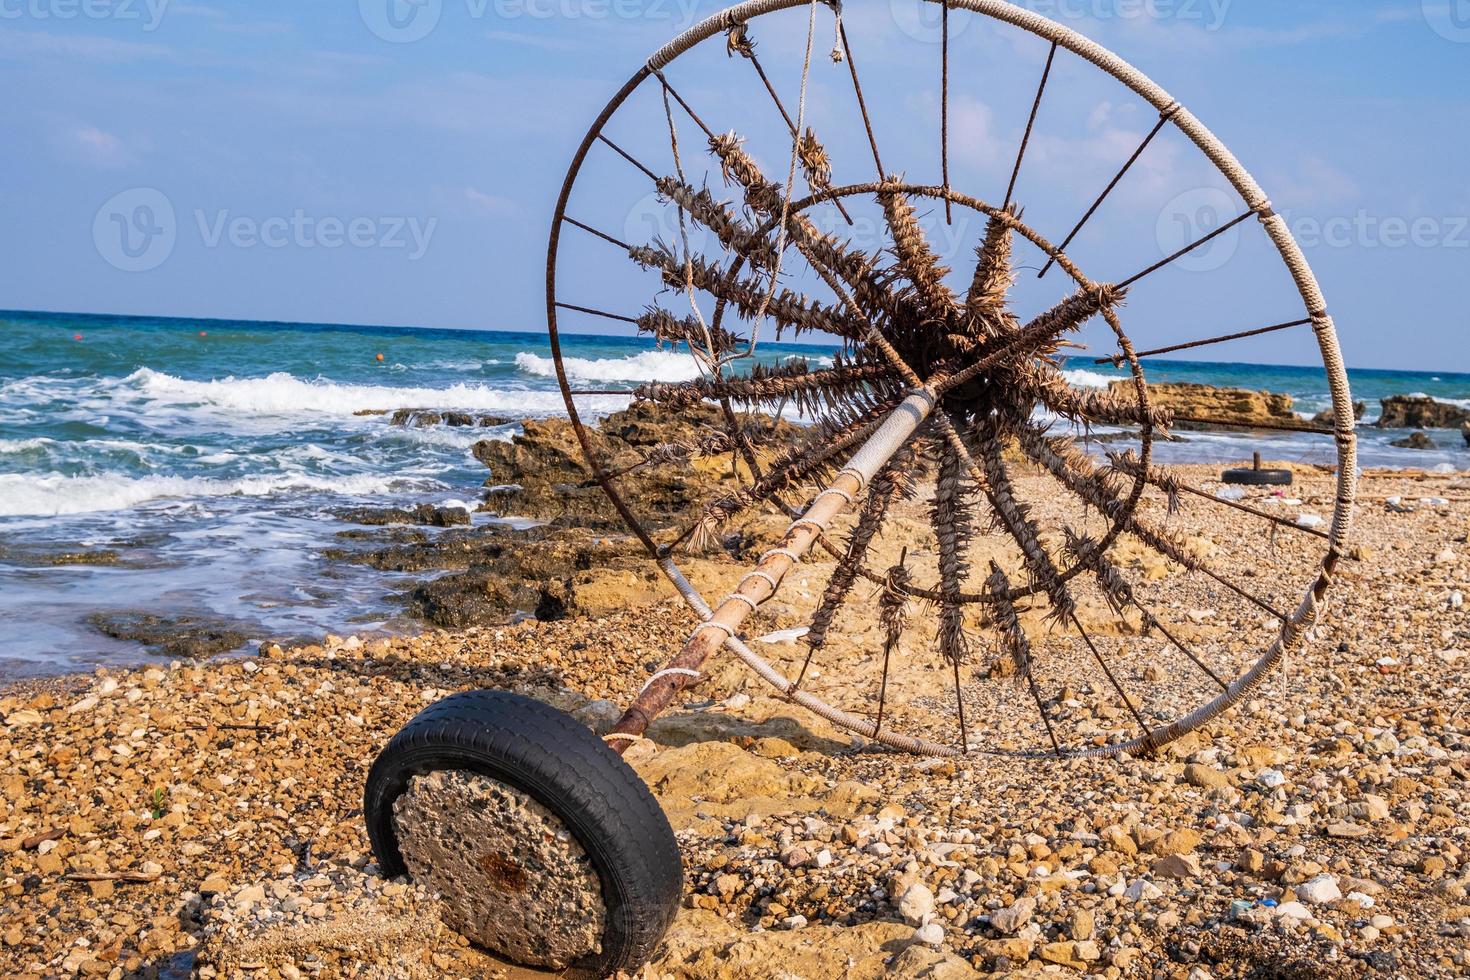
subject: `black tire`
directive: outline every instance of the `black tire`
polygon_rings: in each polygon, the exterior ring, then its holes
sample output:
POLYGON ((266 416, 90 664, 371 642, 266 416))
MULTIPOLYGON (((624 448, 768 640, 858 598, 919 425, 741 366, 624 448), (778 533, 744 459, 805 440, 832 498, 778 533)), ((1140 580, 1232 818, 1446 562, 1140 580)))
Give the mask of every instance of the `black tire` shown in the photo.
POLYGON ((1292 470, 1278 469, 1258 469, 1249 468, 1225 470, 1222 475, 1222 483, 1249 486, 1291 486, 1294 478, 1292 470))
POLYGON ((459 769, 485 775, 530 795, 563 822, 589 856, 601 880, 607 919, 600 952, 577 962, 564 976, 602 977, 618 970, 634 970, 651 956, 672 921, 681 899, 683 871, 676 839, 663 811, 637 774, 594 733, 571 716, 532 699, 504 691, 472 691, 455 694, 424 709, 393 737, 374 763, 366 782, 364 812, 372 847, 385 877, 408 875, 396 836, 392 806, 415 775, 459 769))

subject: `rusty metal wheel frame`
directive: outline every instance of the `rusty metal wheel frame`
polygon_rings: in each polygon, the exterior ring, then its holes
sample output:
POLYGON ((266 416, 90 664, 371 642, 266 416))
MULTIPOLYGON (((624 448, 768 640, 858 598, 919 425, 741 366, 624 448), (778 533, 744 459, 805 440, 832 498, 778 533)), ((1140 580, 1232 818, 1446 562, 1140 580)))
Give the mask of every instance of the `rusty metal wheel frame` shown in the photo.
MULTIPOLYGON (((572 159, 554 213, 547 256, 546 293, 548 324, 557 380, 591 472, 627 525, 704 622, 676 657, 651 679, 609 737, 616 750, 625 749, 690 680, 700 662, 717 648, 728 648, 786 696, 844 727, 904 750, 937 755, 957 754, 955 748, 891 731, 821 702, 770 665, 738 638, 738 623, 776 590, 792 562, 783 551, 802 551, 823 539, 827 523, 843 507, 828 495, 837 493, 848 504, 898 446, 874 446, 885 432, 907 430, 906 439, 926 420, 939 399, 924 384, 910 385, 908 396, 880 430, 792 525, 787 537, 803 547, 769 552, 734 592, 714 609, 689 585, 667 549, 659 545, 622 496, 586 431, 563 360, 558 328, 558 308, 581 309, 561 302, 557 294, 557 264, 561 231, 569 223, 621 244, 567 217, 566 207, 585 161, 599 140, 651 176, 655 176, 604 135, 606 125, 643 82, 654 77, 670 91, 662 71, 697 44, 766 14, 811 5, 807 0, 750 0, 707 18, 655 53, 609 101, 585 136, 572 159)), ((1213 719, 1257 686, 1318 620, 1351 531, 1357 475, 1352 400, 1332 318, 1304 255, 1258 184, 1218 139, 1165 91, 1115 55, 1060 24, 1001 0, 921 0, 942 6, 947 21, 949 9, 963 9, 1034 34, 1051 44, 1047 73, 1060 50, 1074 54, 1117 79, 1160 113, 1158 130, 1169 124, 1191 141, 1245 201, 1246 211, 1222 231, 1256 216, 1287 267, 1306 308, 1306 320, 1178 346, 1198 346, 1310 323, 1329 381, 1338 462, 1335 507, 1330 533, 1314 532, 1328 543, 1318 574, 1295 610, 1276 614, 1282 626, 1267 650, 1213 699, 1186 716, 1130 739, 1090 748, 1065 750, 1052 739, 1057 756, 1108 756, 1147 753, 1213 719)), ((1128 363, 1136 390, 1143 458, 1133 477, 1126 507, 1110 516, 1110 529, 1098 552, 1103 552, 1130 523, 1149 480, 1154 417, 1138 358, 1155 352, 1135 353, 1108 302, 1100 310, 1117 336, 1121 353, 1114 364, 1128 363)), ((949 188, 947 179, 941 188, 886 182, 830 189, 787 205, 798 215, 818 202, 877 192, 912 194, 971 208, 994 220, 1007 221, 1006 212, 949 188)), ((1063 268, 1082 289, 1095 287, 1064 254, 1072 236, 1059 248, 1012 217, 1009 225, 1063 268)), ((1038 591, 1036 584, 990 592, 1011 600, 1038 591)), ((1207 237, 1126 282, 1126 286, 1181 257, 1207 237)), ((1065 576, 1075 576, 1087 566, 1080 554, 1065 576)), ((862 96, 855 65, 851 72, 860 107, 862 96)), ((839 21, 838 31, 844 50, 848 43, 839 21)), ((771 218, 765 230, 783 222, 771 218)))

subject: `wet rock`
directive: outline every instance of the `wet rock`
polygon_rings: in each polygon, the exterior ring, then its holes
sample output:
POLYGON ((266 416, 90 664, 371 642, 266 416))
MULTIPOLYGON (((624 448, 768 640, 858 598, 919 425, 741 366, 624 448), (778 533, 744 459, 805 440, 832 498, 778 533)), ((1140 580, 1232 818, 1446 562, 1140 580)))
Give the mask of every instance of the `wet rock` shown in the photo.
POLYGON ((1417 429, 1454 428, 1470 422, 1470 412, 1453 405, 1429 397, 1411 396, 1392 396, 1381 400, 1382 413, 1374 425, 1378 428, 1417 429))
MULTIPOLYGON (((689 520, 721 491, 735 490, 729 452, 706 456, 689 455, 702 440, 726 427, 723 417, 714 405, 699 405, 670 414, 647 403, 636 403, 627 410, 605 417, 598 427, 589 427, 584 431, 593 451, 609 470, 619 472, 618 489, 642 520, 655 528, 689 520), (655 465, 639 465, 652 456, 660 461, 655 465)), ((622 523, 607 496, 592 478, 573 425, 565 418, 526 421, 512 440, 482 440, 472 450, 490 471, 484 509, 504 514, 545 519, 567 518, 589 527, 622 528, 622 523)), ((760 427, 764 438, 777 448, 795 439, 800 430, 782 420, 775 423, 763 416, 741 416, 743 423, 760 427)))
POLYGON ((86 618, 89 624, 102 633, 115 639, 137 642, 158 653, 172 657, 203 658, 243 648, 249 638, 247 625, 203 615, 183 615, 163 616, 140 611, 97 613, 86 618))
POLYGON ((357 508, 340 511, 337 516, 344 521, 371 526, 402 524, 442 527, 470 525, 471 521, 469 512, 461 508, 451 507, 438 507, 425 502, 410 508, 357 508))
POLYGON ((492 415, 454 411, 438 411, 426 409, 400 409, 393 412, 390 421, 391 425, 423 428, 443 425, 457 427, 495 427, 510 424, 510 419, 492 415))
POLYGON ((1404 438, 1392 441, 1390 445, 1397 448, 1420 450, 1433 450, 1437 448, 1436 444, 1428 434, 1422 431, 1416 431, 1404 438))
MULTIPOLYGON (((1332 427, 1335 423, 1335 417, 1333 412, 1330 408, 1314 415, 1311 422, 1324 427, 1332 427)), ((1354 401, 1352 406, 1355 421, 1361 421, 1366 411, 1366 401, 1354 401)))
POLYGON ((1467 446, 1470 447, 1470 419, 1461 424, 1460 430, 1467 446))

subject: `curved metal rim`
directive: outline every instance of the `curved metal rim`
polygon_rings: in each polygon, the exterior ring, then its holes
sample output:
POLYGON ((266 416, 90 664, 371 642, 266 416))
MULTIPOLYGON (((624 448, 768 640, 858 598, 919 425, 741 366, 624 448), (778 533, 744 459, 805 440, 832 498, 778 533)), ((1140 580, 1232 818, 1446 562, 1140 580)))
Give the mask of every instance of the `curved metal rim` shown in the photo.
MULTIPOLYGON (((1148 752, 1209 722, 1256 688, 1315 623, 1352 530, 1357 483, 1356 425, 1346 370, 1334 324, 1310 264, 1282 218, 1271 209, 1269 199, 1250 173, 1203 123, 1152 80, 1112 52, 1060 23, 1002 0, 923 0, 977 13, 1025 30, 1072 52, 1112 76, 1159 111, 1196 146, 1255 211, 1291 275, 1312 322, 1331 390, 1338 463, 1336 503, 1328 550, 1318 577, 1268 648, 1251 668, 1231 682, 1225 692, 1187 716, 1134 739, 1095 748, 1064 753, 1068 757, 1107 757, 1148 752)), ((549 237, 546 274, 548 327, 558 383, 581 445, 596 478, 634 534, 657 557, 659 550, 609 481, 581 421, 562 361, 557 323, 555 277, 560 232, 570 194, 587 154, 608 120, 643 80, 695 45, 732 25, 764 14, 805 5, 812 0, 748 0, 705 18, 656 52, 608 102, 583 139, 570 164, 556 206, 549 237)), ((943 748, 925 742, 924 749, 943 748)))

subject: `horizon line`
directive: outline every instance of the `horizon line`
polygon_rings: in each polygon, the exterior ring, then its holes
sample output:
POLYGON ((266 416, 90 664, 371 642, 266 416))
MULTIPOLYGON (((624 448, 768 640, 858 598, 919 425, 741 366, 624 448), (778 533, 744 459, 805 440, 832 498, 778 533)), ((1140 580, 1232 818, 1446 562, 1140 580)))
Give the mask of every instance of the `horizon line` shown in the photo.
MULTIPOLYGON (((0 315, 79 317, 111 319, 145 319, 186 322, 253 324, 269 327, 304 327, 351 330, 372 330, 397 332, 494 333, 549 337, 549 331, 482 327, 403 326, 399 325, 298 320, 275 320, 245 319, 217 316, 187 316, 156 314, 110 313, 86 311, 35 310, 0 308, 0 315)), ((1325 369, 1321 362, 1293 363, 1216 360, 1193 360, 1164 357, 1145 357, 1139 361, 1185 364, 1229 365, 1272 368, 1325 369)), ((1408 373, 1413 374, 1470 376, 1470 370, 1444 370, 1397 368, 1366 368, 1348 366, 1346 371, 1360 373, 1408 373)), ((616 334, 591 331, 565 330, 560 332, 571 335, 631 339, 643 338, 639 333, 616 334)), ((843 344, 811 341, 769 341, 793 347, 841 348, 843 344)), ((1105 368, 1107 364, 1097 364, 1092 357, 1068 355, 1067 361, 1085 360, 1090 367, 1105 368)))

